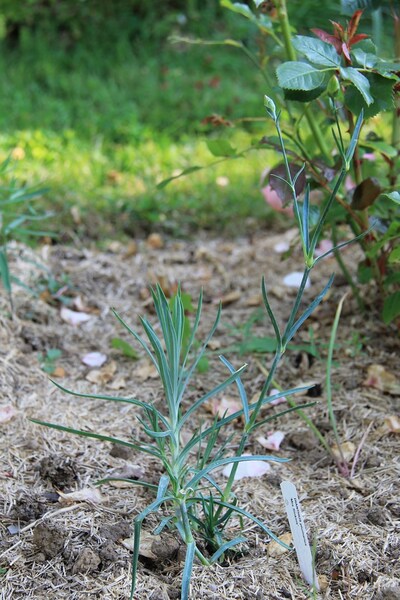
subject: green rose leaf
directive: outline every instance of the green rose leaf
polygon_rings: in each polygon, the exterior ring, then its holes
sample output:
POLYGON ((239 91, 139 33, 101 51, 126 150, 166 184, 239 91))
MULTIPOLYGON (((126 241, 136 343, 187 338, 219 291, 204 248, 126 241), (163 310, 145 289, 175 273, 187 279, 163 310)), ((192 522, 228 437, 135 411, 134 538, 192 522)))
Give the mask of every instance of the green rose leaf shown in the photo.
POLYGON ((385 324, 388 324, 400 315, 400 291, 396 291, 387 297, 384 302, 382 317, 385 324))
POLYGON ((224 139, 215 139, 211 140, 207 140, 207 146, 209 150, 213 156, 220 157, 230 157, 236 155, 236 149, 232 146, 228 140, 224 139))
POLYGON ((351 111, 357 114, 363 107, 364 111, 364 116, 366 119, 374 116, 381 112, 393 109, 393 81, 375 73, 367 76, 370 87, 370 93, 373 98, 373 103, 368 105, 356 87, 350 86, 346 89, 345 96, 345 104, 351 111))
POLYGON ((357 63, 361 68, 373 68, 376 63, 378 59, 376 55, 372 53, 366 52, 360 48, 355 48, 351 53, 353 57, 357 63))
POLYGON ((325 71, 322 71, 305 62, 293 61, 289 61, 280 65, 277 69, 277 76, 279 84, 283 89, 310 91, 325 85, 327 81, 327 76, 325 71))
POLYGON ((391 252, 388 259, 389 263, 393 264, 394 263, 400 263, 400 246, 399 246, 395 248, 391 251, 391 252))
POLYGON ((343 79, 352 83, 357 89, 362 96, 365 102, 368 106, 374 102, 374 98, 372 96, 370 92, 370 84, 367 78, 361 73, 358 70, 351 67, 344 68, 340 67, 340 74, 343 79))
POLYGON ((319 97, 326 89, 326 84, 319 87, 309 91, 284 89, 284 95, 285 99, 293 101, 302 102, 304 103, 309 102, 319 97))
POLYGON ((331 67, 336 67, 340 65, 340 58, 335 49, 332 45, 318 39, 306 36, 295 36, 292 42, 297 51, 304 55, 309 61, 317 65, 331 67))

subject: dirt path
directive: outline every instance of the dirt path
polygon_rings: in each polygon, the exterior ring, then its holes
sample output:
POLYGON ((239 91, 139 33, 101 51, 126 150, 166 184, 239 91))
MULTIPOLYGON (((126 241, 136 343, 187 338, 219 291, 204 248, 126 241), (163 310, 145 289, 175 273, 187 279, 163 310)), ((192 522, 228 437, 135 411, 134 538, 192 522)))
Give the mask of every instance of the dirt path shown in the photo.
MULTIPOLYGON (((113 338, 129 339, 110 311, 111 305, 136 329, 140 313, 152 318, 147 285, 159 281, 167 292, 173 292, 179 280, 195 302, 202 287, 205 300, 201 332, 208 331, 221 297, 224 303, 222 322, 209 355, 209 370, 198 374, 186 400, 187 404, 226 375, 216 355, 223 351, 236 366, 248 362, 244 381, 250 398, 259 390, 272 355, 254 352, 273 331, 261 306, 260 279, 264 273, 274 306, 283 321, 289 314, 293 291, 282 284, 283 276, 300 266, 298 256, 284 262, 274 249, 285 235, 260 234, 248 240, 199 239, 194 242, 166 241, 158 238, 125 247, 111 242, 108 252, 61 246, 43 247, 35 253, 22 247, 14 248, 11 268, 25 283, 41 290, 41 299, 34 303, 24 290, 15 288, 16 319, 7 318, 7 300, 0 296, 0 409, 11 404, 9 420, 0 424, 0 488, 2 504, 0 555, 2 599, 82 599, 123 600, 130 596, 130 554, 123 541, 130 538, 132 519, 151 499, 150 493, 138 487, 105 485, 85 502, 65 499, 59 494, 92 488, 97 480, 111 474, 157 482, 160 474, 158 463, 110 444, 33 425, 29 417, 124 438, 141 435, 133 406, 71 397, 50 383, 40 363, 64 386, 80 392, 113 394, 161 403, 160 387, 147 360, 139 351, 139 361, 128 358, 110 344, 113 338), (106 364, 97 368, 84 364, 81 358, 92 351, 106 354, 106 364), (61 308, 69 297, 68 308, 87 316, 78 326, 70 325, 71 315, 61 308), (45 355, 54 348, 62 353, 53 360, 45 355)), ((234 486, 240 502, 280 536, 289 530, 279 487, 281 479, 293 480, 298 489, 310 537, 315 538, 317 549, 316 566, 323 585, 322 599, 394 600, 400 597, 400 554, 398 433, 391 432, 389 417, 399 412, 399 383, 366 385, 370 365, 382 365, 387 372, 398 375, 399 339, 394 329, 384 329, 371 302, 367 315, 360 315, 352 299, 347 299, 338 336, 333 379, 335 407, 341 438, 357 447, 368 429, 351 483, 344 479, 298 416, 288 415, 259 432, 264 436, 277 428, 286 435, 278 453, 292 461, 274 465, 264 477, 240 479, 234 486)), ((275 556, 268 539, 254 524, 244 523, 248 543, 241 554, 209 569, 195 564, 191 598, 302 600, 307 597, 294 552, 275 556)), ((279 385, 292 387, 312 383, 321 384, 315 405, 307 412, 331 444, 332 438, 326 413, 324 359, 336 305, 347 289, 339 275, 331 293, 294 341, 299 348, 289 350, 278 372, 279 385)), ((179 597, 182 552, 178 542, 168 534, 140 562, 137 598, 157 600, 179 597)), ((319 292, 336 264, 330 259, 312 276, 308 299, 319 292)), ((262 453, 261 443, 254 438, 247 452, 262 453)), ((156 522, 150 517, 144 525, 149 535, 156 522)), ((213 417, 205 408, 199 417, 206 421, 213 417)), ((232 536, 239 531, 239 522, 232 521, 232 536)), ((235 397, 233 388, 226 396, 235 397)))

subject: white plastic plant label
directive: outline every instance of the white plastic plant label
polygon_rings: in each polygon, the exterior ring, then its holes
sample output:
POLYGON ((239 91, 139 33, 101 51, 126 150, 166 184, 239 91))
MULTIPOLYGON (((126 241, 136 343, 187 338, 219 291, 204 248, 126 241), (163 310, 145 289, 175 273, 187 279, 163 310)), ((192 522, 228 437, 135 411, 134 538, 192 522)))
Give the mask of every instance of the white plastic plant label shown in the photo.
POLYGON ((293 539, 293 542, 301 572, 307 583, 319 590, 318 580, 314 569, 313 560, 311 549, 307 538, 305 526, 300 504, 296 488, 290 481, 283 481, 281 484, 281 489, 285 504, 287 514, 293 539))

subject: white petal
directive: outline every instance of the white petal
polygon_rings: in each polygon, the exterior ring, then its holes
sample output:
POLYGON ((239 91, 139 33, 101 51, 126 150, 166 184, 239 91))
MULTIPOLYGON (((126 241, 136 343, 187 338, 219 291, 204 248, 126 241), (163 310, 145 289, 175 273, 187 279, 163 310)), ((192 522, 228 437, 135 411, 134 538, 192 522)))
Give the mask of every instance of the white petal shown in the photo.
POLYGON ((73 311, 64 306, 60 309, 60 315, 62 320, 71 325, 75 327, 91 319, 92 315, 85 313, 81 312, 73 311))
POLYGON ((107 358, 108 357, 104 354, 99 352, 91 352, 82 357, 82 363, 83 363, 88 366, 93 367, 100 367, 106 362, 107 358))
POLYGON ((280 254, 285 252, 289 250, 290 246, 289 242, 283 241, 275 244, 273 248, 276 253, 280 254))
MULTIPOLYGON (((243 478, 252 477, 260 477, 272 469, 268 462, 264 461, 255 460, 253 461, 240 462, 237 469, 234 479, 239 480, 243 478)), ((229 464, 223 469, 222 473, 225 477, 229 477, 232 469, 233 464, 229 464)), ((250 456, 249 454, 245 454, 242 456, 250 456)))
MULTIPOLYGON (((284 277, 283 282, 286 286, 291 287, 299 288, 303 277, 303 273, 301 272, 294 272, 290 273, 284 277)), ((309 277, 306 283, 305 288, 309 288, 311 284, 310 282, 310 278, 309 277)))

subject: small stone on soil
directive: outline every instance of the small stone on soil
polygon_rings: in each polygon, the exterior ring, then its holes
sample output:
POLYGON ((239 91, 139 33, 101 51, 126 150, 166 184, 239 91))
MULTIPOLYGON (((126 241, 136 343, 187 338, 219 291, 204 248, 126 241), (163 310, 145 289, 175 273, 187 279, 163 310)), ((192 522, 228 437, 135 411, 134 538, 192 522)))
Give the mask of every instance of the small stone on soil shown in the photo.
POLYGON ((386 523, 386 518, 381 508, 373 508, 367 512, 367 519, 373 524, 377 526, 383 527, 386 523))
POLYGON ((287 442, 293 446, 298 450, 309 451, 316 447, 318 444, 317 440, 314 437, 308 430, 303 430, 291 433, 286 437, 287 442))
POLYGON ((113 444, 111 449, 110 452, 110 456, 123 459, 128 460, 133 457, 132 456, 132 450, 130 447, 119 445, 121 444, 113 444))
POLYGON ((159 558, 163 560, 166 559, 170 559, 179 551, 180 545, 178 541, 174 537, 166 535, 162 535, 160 540, 153 541, 151 548, 152 552, 159 558))

